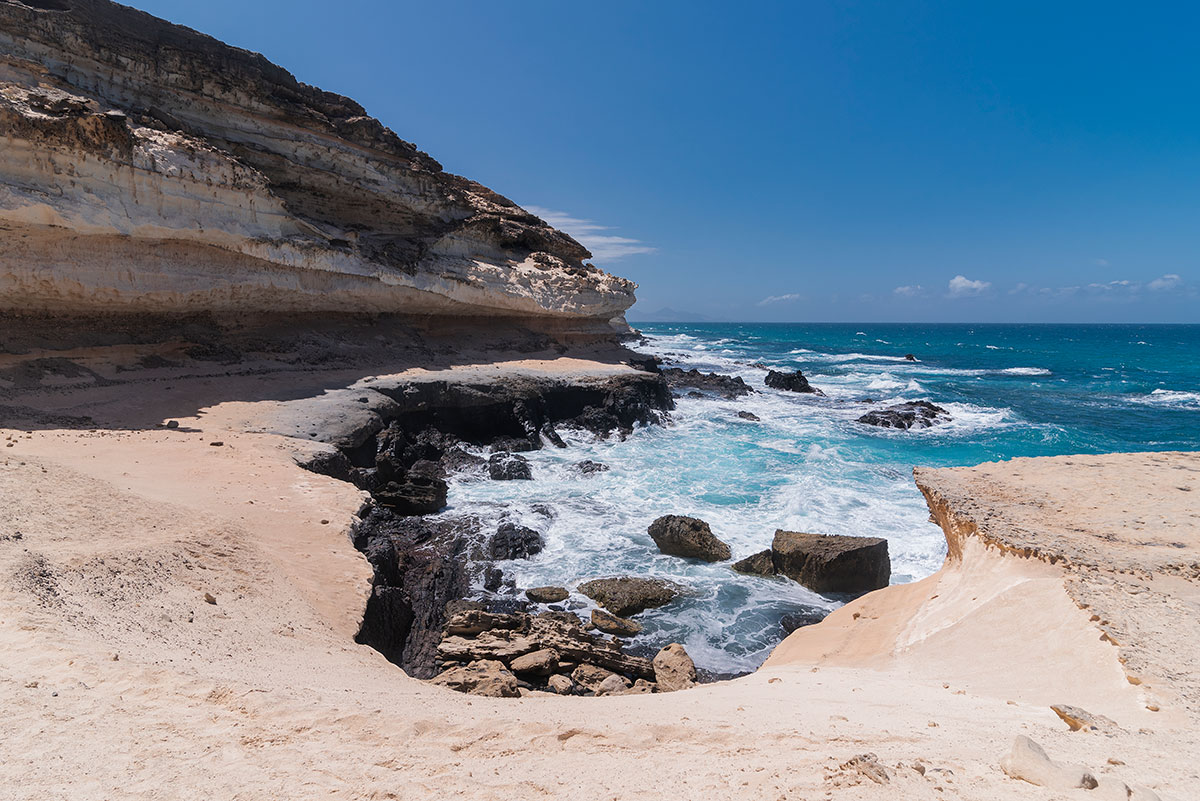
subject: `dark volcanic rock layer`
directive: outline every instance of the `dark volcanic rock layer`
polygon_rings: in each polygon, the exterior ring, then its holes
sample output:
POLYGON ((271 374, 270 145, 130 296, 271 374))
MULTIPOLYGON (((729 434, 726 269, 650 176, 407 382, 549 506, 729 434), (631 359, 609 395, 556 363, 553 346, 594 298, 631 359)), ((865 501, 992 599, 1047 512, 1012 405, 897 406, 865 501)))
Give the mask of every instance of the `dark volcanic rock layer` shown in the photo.
POLYGON ((392 132, 351 99, 306 85, 259 55, 107 0, 0 1, 0 310, 71 315, 130 313, 354 312, 606 320, 619 317, 633 301, 633 285, 585 263, 591 254, 578 243, 484 186, 442 170, 438 162, 392 132))
POLYGON ((363 405, 363 416, 344 421, 337 452, 323 454, 304 465, 311 470, 352 482, 371 493, 374 500, 354 529, 355 543, 372 564, 376 575, 357 641, 374 647, 413 676, 425 679, 437 674, 437 647, 451 604, 470 595, 473 578, 489 573, 493 590, 503 582, 503 568, 488 561, 530 557, 542 547, 535 531, 504 522, 498 531, 482 532, 480 522, 473 517, 425 518, 445 504, 445 476, 459 469, 477 470, 485 481, 481 458, 473 465, 461 444, 483 446, 523 439, 531 450, 558 439, 555 426, 581 426, 601 436, 628 433, 634 425, 660 422, 673 403, 667 386, 658 374, 632 373, 590 382, 519 379, 492 383, 414 382, 374 388, 387 401, 363 405), (441 485, 441 504, 427 505, 429 487, 441 485), (412 498, 403 497, 401 488, 417 489, 412 498))

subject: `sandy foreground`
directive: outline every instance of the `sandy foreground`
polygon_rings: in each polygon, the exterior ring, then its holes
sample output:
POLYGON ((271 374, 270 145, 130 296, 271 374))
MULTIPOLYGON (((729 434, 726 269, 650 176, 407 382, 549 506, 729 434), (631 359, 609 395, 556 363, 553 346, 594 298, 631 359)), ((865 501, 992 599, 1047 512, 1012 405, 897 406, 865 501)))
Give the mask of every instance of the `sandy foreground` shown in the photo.
MULTIPOLYGON (((945 568, 923 581, 867 595, 787 639, 758 674, 675 694, 600 698, 528 697, 517 700, 465 696, 418 682, 354 640, 371 572, 346 535, 365 495, 351 486, 298 468, 294 458, 320 446, 283 432, 309 398, 271 399, 268 392, 221 403, 221 384, 209 383, 204 405, 170 430, 153 426, 184 407, 128 385, 48 395, 37 402, 56 413, 85 410, 98 421, 95 430, 0 428, 0 799, 220 798, 939 799, 1154 798, 1185 800, 1200 796, 1200 454, 1134 454, 1035 459, 916 473, 951 546, 945 568), (1052 790, 1009 777, 999 766, 1017 734, 1032 738, 1056 760, 1086 766, 1101 782, 1096 790, 1052 790), (1070 704, 1107 719, 1098 731, 1072 731, 1049 707, 1070 704), (847 761, 868 752, 887 770, 874 778, 847 761)), ((623 369, 571 360, 456 368, 474 376, 528 370, 573 374, 623 369)))

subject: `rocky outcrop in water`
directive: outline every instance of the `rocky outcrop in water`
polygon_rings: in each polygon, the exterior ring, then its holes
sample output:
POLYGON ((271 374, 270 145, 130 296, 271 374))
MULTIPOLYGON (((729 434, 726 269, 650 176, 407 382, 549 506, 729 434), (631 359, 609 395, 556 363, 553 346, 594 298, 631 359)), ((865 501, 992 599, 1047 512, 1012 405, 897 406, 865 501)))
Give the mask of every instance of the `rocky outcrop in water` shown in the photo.
POLYGON ((765 577, 783 576, 798 582, 817 592, 828 593, 862 593, 888 586, 890 578, 890 561, 886 538, 814 534, 777 530, 771 548, 754 554, 730 565, 735 572, 765 577))
POLYGON ((698 559, 709 562, 723 561, 731 557, 730 547, 714 535, 707 523, 696 518, 676 515, 668 515, 657 518, 648 528, 648 533, 660 551, 665 554, 698 559))
POLYGON ((826 593, 864 593, 888 586, 890 578, 890 563, 887 540, 882 538, 815 534, 777 530, 771 548, 775 571, 817 592, 826 593))
POLYGON ((901 429, 926 428, 951 419, 947 410, 928 401, 914 401, 893 405, 881 410, 873 410, 857 418, 857 422, 880 427, 901 429))
POLYGON ((622 617, 628 617, 649 609, 663 606, 669 603, 680 594, 680 587, 666 580, 629 577, 593 579, 578 586, 578 590, 613 614, 622 617))
POLYGON ((111 313, 363 312, 604 321, 619 317, 634 301, 633 284, 591 266, 586 248, 486 187, 443 171, 438 162, 392 132, 351 99, 306 85, 261 56, 106 0, 0 1, 0 307, 7 313, 48 312, 73 315, 111 313))
POLYGON ((779 390, 820 395, 825 395, 822 391, 812 386, 800 370, 789 373, 769 370, 765 380, 766 386, 779 390))
POLYGON ((686 388, 703 391, 724 399, 732 399, 753 393, 754 389, 747 385, 742 378, 714 373, 703 373, 696 369, 684 370, 676 366, 659 370, 673 389, 686 388))
MULTIPOLYGON (((392 385, 376 383, 374 403, 350 403, 356 416, 333 415, 342 427, 327 433, 341 443, 340 451, 321 454, 306 467, 354 483, 372 493, 374 502, 354 528, 355 545, 367 555, 376 575, 357 641, 374 647, 415 677, 427 678, 435 674, 436 648, 447 618, 447 605, 470 595, 473 580, 480 578, 486 589, 497 591, 512 580, 488 560, 528 559, 543 548, 539 532, 511 522, 502 523, 487 541, 477 519, 463 516, 428 519, 420 516, 435 508, 417 509, 410 494, 397 498, 397 488, 416 488, 418 480, 437 481, 443 489, 450 465, 465 446, 482 447, 531 432, 553 431, 555 426, 582 426, 599 435, 659 421, 673 402, 660 376, 634 372, 595 382, 520 380, 497 383, 410 382, 392 385)), ((468 461, 466 469, 478 468, 468 461)))

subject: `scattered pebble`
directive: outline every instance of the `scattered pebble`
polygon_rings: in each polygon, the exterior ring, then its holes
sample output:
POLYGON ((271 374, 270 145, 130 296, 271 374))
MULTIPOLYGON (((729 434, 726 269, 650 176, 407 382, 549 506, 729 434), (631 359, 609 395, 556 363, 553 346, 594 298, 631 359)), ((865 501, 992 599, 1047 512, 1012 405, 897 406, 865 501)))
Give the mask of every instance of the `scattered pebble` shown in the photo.
POLYGON ((209 443, 211 447, 212 446, 219 447, 224 445, 224 441, 213 441, 209 443))
POLYGON ((217 599, 211 594, 206 592, 204 595, 204 601, 209 604, 213 605, 217 605, 217 599))

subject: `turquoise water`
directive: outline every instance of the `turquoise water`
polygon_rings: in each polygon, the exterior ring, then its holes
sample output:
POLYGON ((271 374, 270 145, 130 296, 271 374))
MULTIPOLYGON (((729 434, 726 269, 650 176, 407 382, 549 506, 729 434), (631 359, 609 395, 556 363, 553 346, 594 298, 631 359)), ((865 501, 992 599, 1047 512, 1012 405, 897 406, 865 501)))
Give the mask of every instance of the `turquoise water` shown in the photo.
MULTIPOLYGON (((634 644, 651 649, 668 641, 682 641, 702 668, 729 672, 755 669, 784 634, 779 621, 787 613, 832 609, 838 604, 790 582, 736 575, 724 564, 706 565, 660 555, 646 533, 647 524, 662 513, 700 516, 733 548, 735 560, 768 546, 775 528, 888 537, 895 583, 914 580, 936 571, 944 556, 944 542, 910 476, 914 465, 948 466, 1025 456, 1140 450, 1200 450, 1200 326, 1138 326, 645 324, 641 328, 650 343, 640 348, 681 366, 741 376, 760 392, 734 401, 681 398, 669 427, 640 429, 624 441, 596 441, 581 433, 568 435, 569 450, 548 448, 530 455, 534 482, 459 480, 451 487, 451 513, 469 510, 495 521, 508 517, 543 532, 548 548, 532 560, 502 565, 520 588, 555 583, 570 587, 600 575, 653 575, 673 579, 689 590, 685 598, 639 617, 647 627, 634 644), (877 429, 854 421, 871 406, 925 398, 950 410, 952 422, 921 431, 877 429), (780 392, 764 388, 765 369, 801 369, 826 398, 780 392), (570 468, 584 457, 606 463, 613 469, 587 479, 570 468), (737 418, 739 409, 759 415, 758 424, 737 418)), ((574 594, 570 602, 586 613, 588 600, 574 594)))

